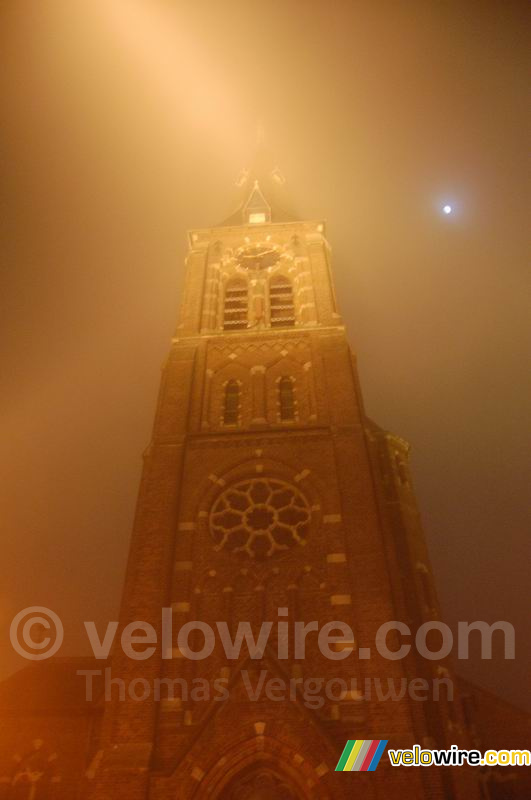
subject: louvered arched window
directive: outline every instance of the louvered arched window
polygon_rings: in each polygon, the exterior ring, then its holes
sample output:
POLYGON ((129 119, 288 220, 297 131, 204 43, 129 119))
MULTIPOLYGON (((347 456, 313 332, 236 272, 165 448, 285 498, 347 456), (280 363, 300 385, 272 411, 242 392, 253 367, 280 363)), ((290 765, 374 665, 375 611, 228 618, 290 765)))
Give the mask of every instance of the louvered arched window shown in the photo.
POLYGON ((238 277, 229 281, 226 286, 225 291, 224 311, 223 326, 225 330, 238 330, 247 328, 248 322, 248 292, 247 283, 238 277))
POLYGON ((295 323, 294 302, 293 297, 293 288, 290 280, 283 276, 277 276, 270 281, 270 321, 271 327, 280 327, 293 326, 295 323))
POLYGON ((294 380, 289 376, 282 376, 278 383, 279 416, 281 421, 287 421, 294 420, 296 416, 294 385, 294 380))
POLYGON ((239 421, 240 403, 240 385, 238 381, 234 379, 230 379, 225 386, 223 412, 223 423, 226 425, 237 425, 239 421))

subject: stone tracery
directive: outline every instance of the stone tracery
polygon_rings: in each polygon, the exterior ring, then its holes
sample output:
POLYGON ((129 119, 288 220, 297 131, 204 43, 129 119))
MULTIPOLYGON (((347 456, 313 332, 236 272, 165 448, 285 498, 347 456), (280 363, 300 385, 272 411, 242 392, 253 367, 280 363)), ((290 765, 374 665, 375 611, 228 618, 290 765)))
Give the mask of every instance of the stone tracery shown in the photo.
POLYGON ((299 490, 284 481, 260 477, 242 481, 226 489, 216 501, 210 515, 210 530, 218 550, 224 549, 245 555, 252 559, 260 559, 288 549, 298 544, 306 544, 311 513, 307 502, 299 490))

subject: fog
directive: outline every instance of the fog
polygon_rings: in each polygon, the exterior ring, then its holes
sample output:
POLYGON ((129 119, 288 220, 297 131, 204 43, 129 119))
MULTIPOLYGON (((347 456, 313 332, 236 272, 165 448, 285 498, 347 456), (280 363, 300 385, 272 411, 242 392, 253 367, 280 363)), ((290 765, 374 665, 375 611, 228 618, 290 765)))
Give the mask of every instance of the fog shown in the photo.
POLYGON ((526 107, 528 4, 516 2, 224 2, 164 3, 159 0, 48 0, 45 4, 16 0, 0 8, 2 313, 0 642, 0 678, 27 664, 8 645, 9 621, 23 607, 38 605, 54 609, 66 623, 64 654, 87 653, 82 620, 104 625, 117 614, 144 448, 149 441, 160 372, 177 319, 187 229, 219 223, 235 209, 237 173, 251 160, 258 121, 277 157, 299 217, 326 220, 339 302, 359 364, 366 407, 373 420, 411 441, 414 477, 445 620, 509 620, 517 629, 517 660, 504 662, 499 645, 491 662, 475 658, 459 664, 459 672, 522 706, 529 667, 529 505, 530 291, 527 223, 530 195, 526 169, 530 119, 526 107))

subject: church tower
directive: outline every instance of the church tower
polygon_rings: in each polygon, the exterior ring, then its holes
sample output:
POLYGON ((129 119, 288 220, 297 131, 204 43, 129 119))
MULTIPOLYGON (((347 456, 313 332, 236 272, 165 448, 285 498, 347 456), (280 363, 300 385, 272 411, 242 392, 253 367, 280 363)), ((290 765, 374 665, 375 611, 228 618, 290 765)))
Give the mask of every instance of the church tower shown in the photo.
POLYGON ((220 226, 190 231, 182 312, 163 374, 152 439, 146 453, 121 610, 120 628, 142 619, 157 631, 157 647, 146 633, 134 650, 150 657, 135 658, 115 647, 111 678, 123 680, 126 690, 114 685, 105 711, 100 744, 88 774, 85 793, 93 800, 217 800, 305 800, 309 798, 461 798, 453 769, 393 769, 385 755, 374 773, 334 771, 348 739, 389 739, 389 747, 445 747, 460 743, 460 723, 448 698, 447 665, 409 653, 403 659, 384 654, 411 643, 420 624, 438 617, 437 601, 410 478, 407 443, 375 425, 364 413, 355 360, 337 307, 324 222, 295 219, 283 209, 283 177, 263 154, 240 179, 243 200, 237 212, 220 226), (234 639, 246 624, 257 640, 262 623, 273 623, 264 648, 234 639), (429 687, 418 700, 411 696, 410 681, 421 678, 429 687), (383 625, 396 619, 410 626, 411 638, 383 625), (224 631, 234 648, 228 656, 220 636, 224 631), (300 622, 308 626, 302 651, 300 644, 300 622), (433 680, 440 682, 440 699, 434 697, 433 680))

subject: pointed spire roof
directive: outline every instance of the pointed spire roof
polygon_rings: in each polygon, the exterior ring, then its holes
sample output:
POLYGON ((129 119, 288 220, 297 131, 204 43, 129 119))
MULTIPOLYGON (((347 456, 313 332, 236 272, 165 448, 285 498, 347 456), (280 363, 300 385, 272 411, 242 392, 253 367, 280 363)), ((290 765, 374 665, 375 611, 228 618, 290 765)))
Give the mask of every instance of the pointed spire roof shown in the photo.
POLYGON ((240 201, 237 210, 221 224, 224 226, 273 222, 293 221, 297 219, 296 215, 291 212, 285 186, 285 179, 265 142, 263 128, 259 125, 254 156, 249 167, 242 170, 235 184, 240 191, 240 201))
POLYGON ((259 181, 255 179, 251 193, 244 207, 247 211, 258 211, 262 209, 270 209, 270 206, 260 188, 259 181))

